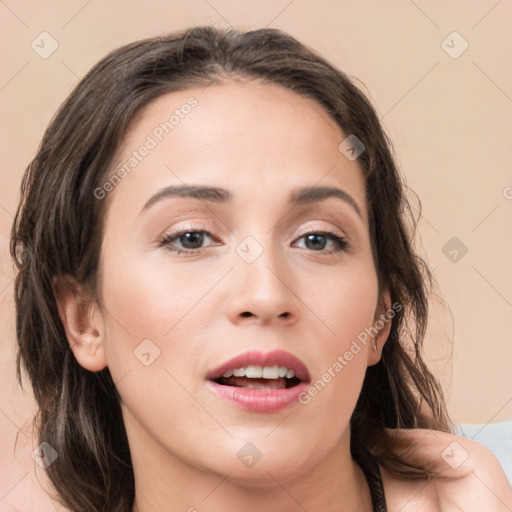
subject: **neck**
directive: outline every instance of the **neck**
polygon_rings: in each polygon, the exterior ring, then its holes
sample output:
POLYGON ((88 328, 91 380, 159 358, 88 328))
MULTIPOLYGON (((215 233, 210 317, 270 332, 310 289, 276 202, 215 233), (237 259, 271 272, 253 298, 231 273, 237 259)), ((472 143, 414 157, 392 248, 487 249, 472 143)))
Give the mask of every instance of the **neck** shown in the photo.
POLYGON ((279 510, 283 512, 295 512, 302 509, 311 512, 333 512, 341 509, 347 512, 373 511, 369 489, 364 473, 350 455, 350 432, 348 427, 330 452, 317 464, 304 473, 299 473, 293 478, 283 478, 279 472, 274 472, 263 466, 263 458, 252 470, 255 478, 239 477, 232 471, 224 473, 205 470, 171 453, 147 434, 144 430, 132 417, 125 422, 130 446, 135 478, 135 499, 132 512, 149 512, 155 510, 163 512, 185 511, 190 512, 224 512, 228 510, 243 510, 247 512, 257 512, 263 510, 279 510))

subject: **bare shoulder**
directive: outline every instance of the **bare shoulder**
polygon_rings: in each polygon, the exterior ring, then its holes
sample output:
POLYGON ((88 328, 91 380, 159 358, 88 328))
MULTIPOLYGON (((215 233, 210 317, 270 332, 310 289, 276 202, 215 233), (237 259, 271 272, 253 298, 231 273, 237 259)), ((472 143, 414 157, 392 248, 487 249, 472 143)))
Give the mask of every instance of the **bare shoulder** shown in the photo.
POLYGON ((420 466, 437 476, 423 479, 408 479, 394 474, 381 467, 381 471, 388 512, 431 511, 485 510, 489 512, 510 512, 512 508, 512 489, 498 460, 488 449, 476 442, 453 434, 434 430, 421 429, 401 430, 397 431, 397 453, 401 454, 403 459, 420 466))

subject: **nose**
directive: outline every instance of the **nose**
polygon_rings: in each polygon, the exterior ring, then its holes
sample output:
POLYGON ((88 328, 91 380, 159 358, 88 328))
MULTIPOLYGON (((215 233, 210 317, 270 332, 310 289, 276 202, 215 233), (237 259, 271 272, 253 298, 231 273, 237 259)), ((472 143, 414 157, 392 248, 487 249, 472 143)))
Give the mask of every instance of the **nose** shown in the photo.
POLYGON ((297 322, 301 313, 302 303, 296 292, 297 284, 297 278, 287 262, 285 254, 277 254, 277 250, 270 249, 266 247, 258 257, 250 263, 242 257, 236 256, 235 265, 230 277, 230 292, 227 307, 227 314, 232 323, 243 325, 252 324, 261 324, 290 325, 297 322))

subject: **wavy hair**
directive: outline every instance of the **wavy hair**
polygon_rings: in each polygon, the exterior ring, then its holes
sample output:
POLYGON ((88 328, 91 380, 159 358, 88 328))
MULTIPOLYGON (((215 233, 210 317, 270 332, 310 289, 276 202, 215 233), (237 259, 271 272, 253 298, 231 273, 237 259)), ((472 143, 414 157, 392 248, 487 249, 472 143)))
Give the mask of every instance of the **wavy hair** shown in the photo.
POLYGON ((430 428, 449 432, 453 429, 440 385, 420 355, 428 319, 429 297, 433 279, 426 263, 413 251, 413 239, 416 226, 390 142, 371 103, 347 75, 310 48, 279 29, 239 30, 200 26, 163 36, 145 39, 115 49, 93 67, 65 100, 45 131, 39 150, 23 174, 20 199, 12 229, 10 250, 17 269, 15 288, 17 355, 17 376, 21 385, 21 368, 27 372, 39 408, 35 417, 39 442, 47 441, 58 453, 58 460, 45 469, 59 501, 74 511, 131 512, 135 487, 129 447, 120 408, 120 397, 108 369, 91 373, 76 363, 59 316, 53 286, 53 276, 70 274, 97 298, 100 254, 107 201, 98 200, 92 192, 107 180, 131 122, 144 107, 163 94, 230 80, 255 80, 282 86, 321 105, 346 135, 353 134, 364 143, 366 149, 357 159, 365 179, 371 243, 380 289, 388 288, 392 302, 403 306, 395 315, 379 363, 367 368, 363 385, 351 421, 351 452, 361 446, 373 450, 382 466, 402 476, 413 478, 429 476, 428 470, 407 464, 391 450, 392 436, 385 428, 430 428))

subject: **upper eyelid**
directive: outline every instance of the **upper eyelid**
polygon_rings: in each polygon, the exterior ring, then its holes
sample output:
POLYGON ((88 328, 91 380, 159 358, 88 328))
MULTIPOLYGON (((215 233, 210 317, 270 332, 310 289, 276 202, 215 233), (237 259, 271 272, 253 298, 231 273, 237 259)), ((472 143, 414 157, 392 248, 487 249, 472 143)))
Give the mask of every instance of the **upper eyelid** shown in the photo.
MULTIPOLYGON (((212 228, 207 225, 195 224, 191 223, 190 225, 185 225, 169 231, 165 231, 160 238, 164 237, 179 236, 182 234, 189 232, 205 232, 214 239, 216 238, 215 232, 215 228, 212 228)), ((300 237, 312 233, 331 232, 341 238, 349 238, 346 232, 338 227, 335 228, 331 227, 320 227, 310 226, 299 230, 294 237, 300 237)))

